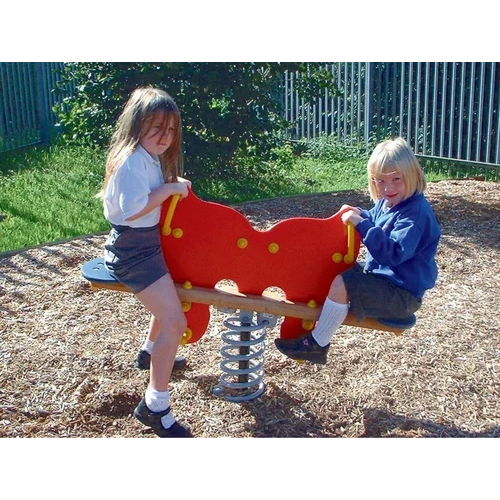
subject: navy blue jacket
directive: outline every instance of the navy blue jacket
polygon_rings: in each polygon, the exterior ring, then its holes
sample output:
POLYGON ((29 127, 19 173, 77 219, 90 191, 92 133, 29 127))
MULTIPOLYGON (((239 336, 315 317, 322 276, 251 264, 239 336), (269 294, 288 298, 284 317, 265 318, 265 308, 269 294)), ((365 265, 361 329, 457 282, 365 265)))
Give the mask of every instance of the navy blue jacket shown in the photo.
POLYGON ((435 257, 441 233, 436 217, 429 203, 423 194, 416 194, 387 210, 384 206, 386 200, 379 200, 370 211, 362 210, 360 215, 364 218, 356 227, 367 250, 367 256, 364 271, 374 273, 390 280, 398 286, 408 291, 421 300, 426 290, 431 289, 436 283, 438 271, 435 257))

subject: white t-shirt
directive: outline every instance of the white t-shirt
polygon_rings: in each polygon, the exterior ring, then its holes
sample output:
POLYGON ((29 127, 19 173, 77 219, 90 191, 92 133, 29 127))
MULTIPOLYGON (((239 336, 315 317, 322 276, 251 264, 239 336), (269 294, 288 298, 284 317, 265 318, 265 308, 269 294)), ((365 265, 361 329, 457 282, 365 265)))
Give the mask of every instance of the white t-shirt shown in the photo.
POLYGON ((153 158, 143 147, 139 146, 116 171, 111 177, 106 190, 104 201, 104 215, 109 222, 115 225, 121 225, 133 227, 151 227, 159 223, 161 211, 161 206, 154 209, 147 214, 133 221, 125 220, 137 214, 146 206, 150 193, 164 183, 160 162, 158 158, 153 158))

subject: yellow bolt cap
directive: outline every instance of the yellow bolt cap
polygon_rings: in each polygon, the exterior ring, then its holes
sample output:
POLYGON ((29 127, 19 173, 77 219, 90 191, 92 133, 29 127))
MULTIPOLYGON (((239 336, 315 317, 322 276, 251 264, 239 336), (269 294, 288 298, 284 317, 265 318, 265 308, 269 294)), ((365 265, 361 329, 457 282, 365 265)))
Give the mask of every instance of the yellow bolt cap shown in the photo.
POLYGON ((276 243, 271 243, 270 245, 269 243, 268 249, 270 253, 277 253, 279 250, 279 245, 276 243))
POLYGON ((342 262, 343 258, 342 254, 340 253, 335 253, 334 255, 333 253, 332 259, 335 263, 339 263, 342 262))
POLYGON ((237 242, 237 246, 241 249, 243 249, 247 247, 248 245, 248 240, 244 238, 239 238, 237 242))
POLYGON ((180 343, 182 344, 180 345, 185 345, 192 337, 192 330, 189 328, 187 328, 183 335, 180 343))
POLYGON ((309 331, 313 329, 314 323, 312 320, 303 320, 302 323, 302 328, 305 330, 309 331))

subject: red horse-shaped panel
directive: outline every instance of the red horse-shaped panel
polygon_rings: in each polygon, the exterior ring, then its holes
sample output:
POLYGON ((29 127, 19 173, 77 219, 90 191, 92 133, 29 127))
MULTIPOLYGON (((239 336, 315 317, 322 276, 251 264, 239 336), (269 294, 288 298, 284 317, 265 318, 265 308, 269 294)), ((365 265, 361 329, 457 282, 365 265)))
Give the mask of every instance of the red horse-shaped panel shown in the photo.
MULTIPOLYGON (((240 293, 260 295, 269 287, 279 287, 289 301, 322 304, 334 277, 353 265, 358 254, 360 243, 358 233, 352 230, 350 249, 348 243, 348 227, 341 221, 341 211, 326 219, 303 218, 293 218, 281 221, 266 231, 257 231, 239 211, 226 206, 201 200, 191 190, 189 195, 177 203, 177 198, 170 198, 164 203, 160 224, 162 231, 162 249, 174 282, 180 284, 189 282, 194 286, 213 288, 222 280, 230 280, 235 283, 240 293)), ((205 332, 210 318, 209 305, 192 304, 186 316, 192 335, 188 342, 196 342, 205 332)), ((293 338, 304 332, 301 319, 285 318, 280 328, 280 337, 293 338)))

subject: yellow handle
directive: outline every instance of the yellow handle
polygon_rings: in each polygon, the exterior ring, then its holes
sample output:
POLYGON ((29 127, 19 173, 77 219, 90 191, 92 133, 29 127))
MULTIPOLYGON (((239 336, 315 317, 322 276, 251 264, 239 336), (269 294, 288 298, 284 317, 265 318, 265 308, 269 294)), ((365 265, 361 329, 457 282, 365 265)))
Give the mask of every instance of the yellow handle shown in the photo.
POLYGON ((347 225, 348 237, 348 251, 345 257, 344 258, 344 262, 348 264, 350 264, 354 262, 355 239, 355 228, 353 224, 349 222, 347 225))
POLYGON ((162 229, 162 234, 166 236, 170 235, 171 231, 172 231, 171 227, 171 223, 174 213, 177 204, 180 198, 180 195, 174 195, 171 200, 164 223, 162 229))

